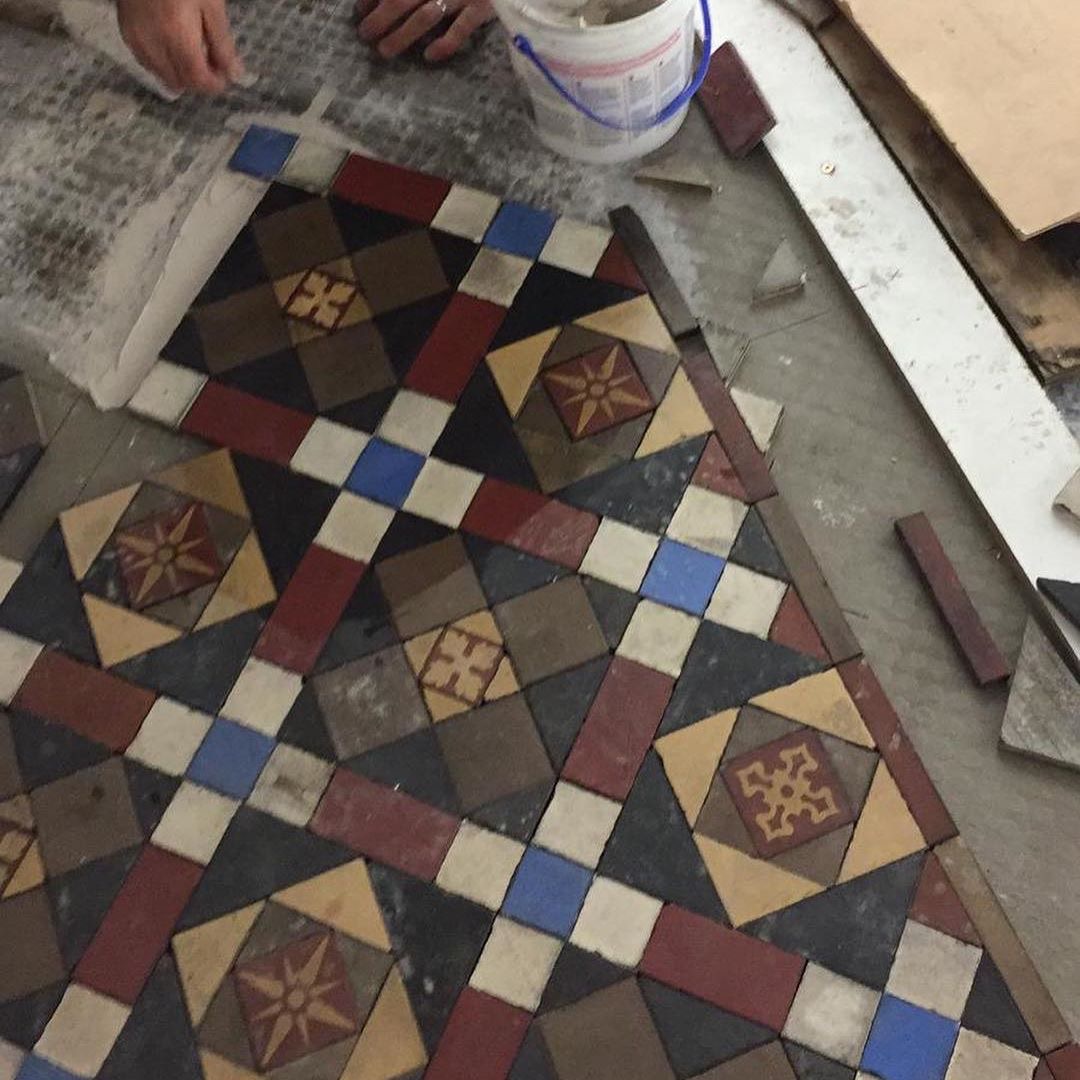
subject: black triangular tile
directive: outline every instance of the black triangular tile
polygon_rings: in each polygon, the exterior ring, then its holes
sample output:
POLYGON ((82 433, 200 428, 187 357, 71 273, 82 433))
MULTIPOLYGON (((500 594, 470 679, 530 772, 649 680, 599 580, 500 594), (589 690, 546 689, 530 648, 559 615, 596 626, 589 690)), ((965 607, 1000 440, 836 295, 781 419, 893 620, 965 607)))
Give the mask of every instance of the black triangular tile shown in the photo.
POLYGON ((262 258, 251 225, 245 225, 219 262, 196 298, 193 306, 198 306, 226 299, 235 293, 252 288, 267 280, 268 275, 262 262, 262 258))
POLYGON ((294 349, 289 348, 274 354, 245 363, 215 376, 216 381, 292 409, 310 414, 319 412, 298 355, 294 349))
POLYGON ((142 1080, 154 1076, 167 1077, 171 1080, 202 1080, 203 1074, 174 962, 167 954, 158 963, 136 1003, 126 1024, 97 1076, 98 1080, 142 1080))
POLYGON ((144 836, 149 837, 157 826, 180 784, 180 779, 144 765, 130 758, 124 758, 124 766, 133 806, 144 836))
POLYGON ((576 669, 548 678, 527 688, 525 694, 532 715, 549 755, 556 769, 562 768, 606 672, 610 664, 610 657, 602 656, 576 669))
POLYGON ((41 445, 31 444, 0 457, 0 513, 8 506, 34 468, 43 451, 41 445))
POLYGON ((540 558, 466 534, 464 538, 465 545, 475 568, 483 590, 489 602, 495 604, 554 582, 569 574, 568 570, 540 558))
POLYGON ((397 393, 397 387, 389 387, 335 407, 322 413, 327 419, 362 432, 374 433, 397 393))
POLYGON ((307 681, 303 686, 278 733, 278 740, 297 747, 325 760, 336 761, 336 753, 325 724, 317 698, 311 683, 307 681))
POLYGON ((805 676, 822 670, 823 665, 815 659, 785 647, 730 628, 706 621, 701 626, 689 653, 660 727, 660 734, 672 732, 722 710, 742 705, 752 698, 769 690, 787 685, 805 676))
POLYGON ((742 927, 743 931, 792 952, 798 953, 836 973, 877 989, 883 989, 887 981, 923 861, 921 853, 894 863, 742 927))
POLYGON ((687 826, 685 817, 672 791, 657 755, 651 750, 644 762, 599 864, 599 872, 662 899, 674 902, 700 914, 726 922, 726 915, 687 826))
POLYGON ((855 1071, 847 1066, 825 1057, 795 1043, 784 1042, 784 1047, 798 1080, 854 1080, 855 1071))
POLYGON ((374 321, 382 339, 384 350, 398 379, 403 380, 448 305, 450 296, 444 293, 377 316, 374 321))
POLYGON ((398 636, 391 622, 390 612, 374 574, 365 572, 353 593, 337 625, 324 646, 315 668, 316 673, 333 669, 355 659, 369 655, 397 642, 398 636))
POLYGON ((1025 1022, 999 970, 988 953, 983 953, 962 1018, 962 1026, 1036 1056, 1039 1051, 1025 1022))
POLYGON ((270 607, 257 612, 249 612, 222 623, 194 633, 118 665, 112 671, 123 678, 165 694, 204 712, 216 714, 224 702, 258 637, 270 607))
POLYGON ((484 908, 378 864, 371 864, 371 880, 385 918, 393 947, 426 1045, 431 1052, 437 1044, 456 999, 471 974, 489 933, 494 915, 484 908))
POLYGON ((618 467, 568 486, 556 494, 559 500, 602 516, 609 515, 616 519, 653 533, 661 533, 666 529, 689 484, 705 444, 705 437, 699 437, 618 467))
POLYGON ((555 964, 546 986, 539 1009, 541 1014, 572 1004, 627 977, 627 970, 599 956, 567 943, 563 948, 555 964))
POLYGON ((161 351, 161 356, 171 362, 204 373, 208 373, 201 337, 193 317, 187 313, 183 318, 161 351))
POLYGON ((61 981, 29 995, 0 1004, 0 1037, 26 1050, 30 1050, 38 1040, 52 1016, 67 986, 67 981, 61 981))
POLYGON ((1076 626, 1080 628, 1080 583, 1044 578, 1038 578, 1037 583, 1040 590, 1052 600, 1055 604, 1076 626))
POLYGON ((723 1011, 699 999, 689 996, 648 979, 640 979, 640 987, 673 1068, 679 1080, 701 1073, 715 1065, 728 1061, 773 1039, 774 1033, 766 1028, 723 1011))
POLYGON ((406 737, 353 758, 344 763, 353 771, 387 786, 402 790, 424 802, 455 814, 460 813, 460 804, 440 750, 438 739, 432 728, 424 728, 406 737))
POLYGON ((550 799, 554 786, 554 781, 546 781, 540 785, 493 802, 472 812, 469 816, 476 822, 502 834, 524 842, 530 839, 550 799))
POLYGON ((637 606, 639 599, 637 595, 605 582, 590 578, 584 578, 584 585, 592 606, 609 648, 616 649, 637 606))
POLYGON ((85 615, 80 592, 72 575, 59 525, 54 524, 47 533, 0 606, 0 627, 31 638, 41 643, 58 645, 71 655, 96 665, 97 654, 85 615))
POLYGON ((475 258, 479 245, 467 239, 443 232, 437 229, 430 229, 429 236, 437 252, 445 274, 452 288, 456 289, 470 267, 475 258))
POLYGON ((316 200, 319 196, 302 189, 273 181, 249 218, 253 222, 278 212, 316 200))
POLYGON ((367 247, 417 229, 416 223, 389 213, 366 206, 349 202, 332 195, 327 200, 347 250, 352 254, 367 247))
POLYGON ((790 581, 790 576, 785 565, 756 508, 750 506, 730 553, 731 560, 746 567, 785 581, 790 581))
POLYGON ((539 1028, 534 1023, 528 1031, 508 1076, 507 1080, 559 1080, 555 1071, 539 1028))
POLYGON ((339 865, 351 858, 351 853, 336 844, 246 806, 241 806, 238 810, 180 919, 179 928, 187 928, 204 922, 339 865))
POLYGON ((9 715, 11 733, 25 789, 31 790, 106 760, 110 755, 108 748, 80 736, 65 726, 44 721, 14 709, 9 715))
POLYGON ((398 511, 379 544, 371 560, 372 565, 379 563, 395 556, 443 539, 451 533, 450 529, 436 522, 425 519, 404 511, 398 511))

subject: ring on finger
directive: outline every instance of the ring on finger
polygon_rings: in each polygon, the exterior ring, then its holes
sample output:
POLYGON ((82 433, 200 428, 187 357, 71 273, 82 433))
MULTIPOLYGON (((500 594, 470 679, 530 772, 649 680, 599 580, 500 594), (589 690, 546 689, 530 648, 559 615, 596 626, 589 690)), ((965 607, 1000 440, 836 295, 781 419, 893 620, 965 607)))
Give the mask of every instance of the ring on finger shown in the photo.
POLYGON ((441 18, 445 19, 450 13, 450 12, 447 0, 432 0, 432 2, 438 10, 441 18))

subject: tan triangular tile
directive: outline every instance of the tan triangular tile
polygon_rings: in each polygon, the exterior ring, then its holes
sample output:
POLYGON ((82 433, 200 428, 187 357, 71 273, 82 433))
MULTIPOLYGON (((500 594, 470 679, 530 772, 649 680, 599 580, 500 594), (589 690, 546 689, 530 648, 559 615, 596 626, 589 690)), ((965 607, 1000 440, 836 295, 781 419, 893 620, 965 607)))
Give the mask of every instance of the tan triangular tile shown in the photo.
POLYGON ((712 431, 712 425, 696 393, 684 371, 680 368, 675 371, 665 395, 656 410, 635 455, 639 458, 657 452, 687 439, 712 431))
POLYGON ((835 668, 824 672, 806 677, 796 682, 751 699, 752 704, 786 718, 864 747, 874 749, 875 743, 835 668))
POLYGON ((493 377, 511 415, 516 416, 524 402, 525 398, 539 371, 543 359, 559 332, 557 327, 493 351, 486 358, 493 377))
POLYGON ((672 355, 678 355, 678 350, 651 298, 645 294, 636 297, 575 320, 576 325, 632 343, 672 355))
POLYGON ((466 632, 482 638, 487 641, 502 645, 503 639, 492 614, 488 611, 480 611, 456 621, 453 625, 466 632))
POLYGON ((881 761, 878 766, 838 878, 839 883, 848 881, 921 850, 926 846, 925 840, 885 763, 881 761))
POLYGON ((300 283, 306 275, 307 271, 297 272, 278 279, 271 284, 276 298, 280 306, 284 307, 293 295, 300 283))
POLYGON ((363 860, 357 859, 275 894, 272 899, 276 902, 381 950, 389 951, 390 943, 379 906, 372 888, 366 865, 363 860))
POLYGON ((235 1064, 210 1051, 200 1050, 200 1057, 204 1080, 264 1080, 260 1075, 235 1064))
POLYGON ((194 629, 199 630, 271 603, 276 599, 277 593, 265 561, 258 538, 253 530, 244 541, 214 593, 194 629))
POLYGON ((692 828, 701 810, 738 716, 738 709, 731 709, 713 715, 661 738, 655 744, 671 786, 692 828))
POLYGON ((176 640, 182 636, 182 632, 176 628, 110 603, 91 595, 84 595, 83 600, 88 620, 102 666, 111 667, 133 657, 176 640))
POLYGON ((227 450, 219 450, 173 466, 151 478, 154 482, 178 492, 186 494, 246 519, 250 519, 250 512, 230 455, 227 450))
POLYGON ((40 851, 39 843, 35 840, 26 851, 18 867, 8 883, 3 893, 5 899, 31 890, 43 884, 45 879, 45 869, 40 851))
POLYGON ((74 507, 61 513, 58 519, 74 577, 78 581, 82 580, 139 489, 139 483, 74 507))
POLYGON ((413 670, 417 675, 422 670, 435 644, 442 632, 442 628, 438 628, 413 638, 406 642, 403 647, 408 661, 413 670))
POLYGON ((495 674, 488 686, 484 696, 486 701, 491 701, 511 695, 521 689, 511 662, 508 656, 504 656, 500 662, 495 674))
POLYGON ((436 723, 467 711, 469 705, 451 696, 429 688, 424 688, 424 698, 430 714, 436 723))
POLYGON ((26 831, 33 831, 34 827, 32 808, 29 796, 20 794, 0 803, 0 822, 5 822, 16 825, 26 831))
POLYGON ((427 1062, 426 1052, 401 975, 395 966, 390 971, 383 988, 342 1075, 340 1080, 395 1080, 422 1068, 427 1062))

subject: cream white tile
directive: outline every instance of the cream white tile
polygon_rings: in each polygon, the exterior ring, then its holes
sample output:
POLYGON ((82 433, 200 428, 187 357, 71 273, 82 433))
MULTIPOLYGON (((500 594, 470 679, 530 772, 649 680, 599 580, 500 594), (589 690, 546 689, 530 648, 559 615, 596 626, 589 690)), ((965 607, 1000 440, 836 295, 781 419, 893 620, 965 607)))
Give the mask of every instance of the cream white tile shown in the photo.
POLYGON ((635 967, 640 961, 662 907, 660 900, 608 878, 597 877, 591 885, 570 938, 570 942, 581 948, 598 954, 614 963, 630 968, 635 967))
POLYGON ((585 866, 595 868, 613 829, 622 807, 620 803, 560 780, 534 835, 535 843, 585 866))
POLYGON ((154 703, 134 739, 125 752, 126 756, 169 775, 180 776, 184 774, 213 722, 213 718, 166 697, 159 697, 154 703))
POLYGON ((302 679, 299 675, 256 658, 250 658, 246 663, 220 712, 224 716, 270 736, 276 735, 302 687, 302 679))
POLYGON ((305 827, 310 820, 331 778, 333 767, 330 763, 289 744, 281 743, 276 746, 261 773, 247 802, 253 806, 298 827, 305 827))
POLYGON ((491 933, 469 982, 470 987, 532 1012, 538 1007, 549 977, 562 947, 560 940, 500 917, 495 920, 491 933))
POLYGON ((300 137, 278 176, 280 182, 309 191, 320 194, 329 190, 347 155, 346 150, 306 137, 300 137))
POLYGON ((131 1011, 130 1007, 76 983, 71 982, 34 1048, 34 1053, 81 1077, 95 1077, 112 1048, 131 1011))
POLYGON ((0 1080, 15 1080, 26 1054, 18 1047, 4 1039, 0 1038, 0 1080))
POLYGON ((960 1020, 982 955, 982 950, 910 919, 906 925, 894 959, 886 989, 889 994, 954 1020, 960 1020))
POLYGON ((504 307, 510 307, 533 263, 525 258, 486 247, 481 247, 468 271, 459 286, 459 291, 504 307))
POLYGON ((612 234, 610 229, 563 217, 558 219, 539 257, 539 261, 571 271, 587 277, 592 275, 610 242, 612 234))
POLYGON ((183 781, 150 839, 155 845, 204 865, 210 861, 231 821, 238 807, 238 802, 189 781, 183 781))
POLYGON ((806 968, 783 1031, 784 1036, 830 1058, 857 1067, 880 1000, 880 993, 810 962, 806 968))
POLYGON ((500 200, 494 195, 464 185, 454 184, 432 222, 432 227, 480 243, 500 206, 500 200))
POLYGON ((14 698, 26 676, 42 651, 43 645, 5 630, 0 630, 0 704, 7 705, 14 698))
POLYGON ((646 599, 638 604, 617 650, 617 654, 677 678, 683 663, 696 635, 700 622, 697 618, 646 599))
POLYGON ((787 587, 785 583, 728 561, 704 616, 711 621, 766 639, 787 587))
POLYGON ((767 454, 778 429, 783 416, 783 405, 775 401, 736 387, 731 389, 731 395, 758 448, 763 454, 767 454))
POLYGON ((465 897, 492 910, 500 908, 513 875, 526 847, 520 842, 465 821, 458 830, 436 878, 436 884, 445 890, 465 897))
POLYGON ((959 1033, 952 1057, 944 1080, 1031 1080, 1039 1059, 1012 1047, 970 1030, 962 1028, 959 1033))
POLYGON ((23 564, 12 559, 0 556, 0 603, 4 600, 23 570, 23 564))
POLYGON ((435 398, 405 389, 397 393, 379 426, 378 434, 384 439, 427 456, 443 431, 453 411, 453 405, 435 398))
POLYGON ((659 543, 658 537, 632 527, 609 517, 604 517, 601 522, 582 563, 580 572, 636 593, 640 587, 659 543))
POLYGON ((311 426, 290 462, 290 467, 297 472, 337 486, 344 483, 370 438, 367 434, 318 416, 311 426))
POLYGON ((319 545, 339 554, 358 561, 369 562, 394 518, 395 510, 344 490, 339 495, 322 525, 315 541, 319 545))
POLYGON ((685 544, 727 558, 735 541, 748 509, 741 501, 695 486, 689 486, 673 516, 667 531, 668 536, 685 544))
POLYGON ((178 426, 208 379, 206 375, 159 358, 128 403, 127 407, 137 414, 157 421, 172 427, 178 426))
POLYGON ((404 510, 455 529, 461 523, 483 479, 479 473, 430 457, 423 466, 404 504, 404 510))

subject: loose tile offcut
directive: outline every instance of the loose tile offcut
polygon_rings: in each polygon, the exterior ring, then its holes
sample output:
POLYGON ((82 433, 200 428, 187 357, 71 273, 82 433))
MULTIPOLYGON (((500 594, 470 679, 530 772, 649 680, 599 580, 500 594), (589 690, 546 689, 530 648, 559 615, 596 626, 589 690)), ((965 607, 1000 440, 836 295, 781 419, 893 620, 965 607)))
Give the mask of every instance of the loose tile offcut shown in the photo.
POLYGON ((222 447, 66 510, 25 565, 0 566, 0 893, 0 1078, 143 1077, 157 1047, 183 1080, 608 1080, 1031 1080, 1040 1052, 1057 1077, 1068 1032, 984 886, 776 489, 754 436, 638 219, 616 212, 617 233, 265 128, 244 139, 233 166, 268 182, 267 192, 132 401, 142 414, 198 434, 222 447))

